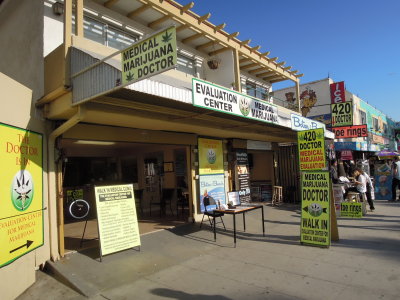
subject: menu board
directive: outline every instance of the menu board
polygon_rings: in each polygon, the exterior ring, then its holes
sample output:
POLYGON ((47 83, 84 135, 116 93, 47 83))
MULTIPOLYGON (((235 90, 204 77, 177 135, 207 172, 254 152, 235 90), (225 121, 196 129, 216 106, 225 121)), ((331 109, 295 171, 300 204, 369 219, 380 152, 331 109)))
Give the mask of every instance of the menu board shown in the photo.
POLYGON ((127 185, 99 186, 95 187, 96 208, 97 210, 99 235, 100 241, 101 255, 105 255, 113 253, 138 246, 140 246, 140 239, 133 187, 132 183, 127 185))

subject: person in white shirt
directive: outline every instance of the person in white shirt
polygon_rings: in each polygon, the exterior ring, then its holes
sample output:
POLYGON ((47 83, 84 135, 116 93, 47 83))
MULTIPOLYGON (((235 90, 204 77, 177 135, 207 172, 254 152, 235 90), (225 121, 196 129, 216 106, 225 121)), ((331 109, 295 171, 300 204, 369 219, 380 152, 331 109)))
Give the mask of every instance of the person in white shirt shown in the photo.
POLYGON ((370 210, 373 211, 375 210, 372 196, 373 190, 373 186, 372 181, 369 175, 365 172, 361 170, 363 176, 365 177, 366 181, 366 197, 370 207, 370 210))
POLYGON ((355 186, 348 188, 346 192, 345 193, 344 198, 346 199, 348 192, 357 192, 360 194, 360 198, 363 199, 365 198, 363 197, 367 191, 367 181, 366 177, 361 173, 363 172, 360 168, 356 168, 353 173, 355 180, 354 182, 356 186, 355 186))

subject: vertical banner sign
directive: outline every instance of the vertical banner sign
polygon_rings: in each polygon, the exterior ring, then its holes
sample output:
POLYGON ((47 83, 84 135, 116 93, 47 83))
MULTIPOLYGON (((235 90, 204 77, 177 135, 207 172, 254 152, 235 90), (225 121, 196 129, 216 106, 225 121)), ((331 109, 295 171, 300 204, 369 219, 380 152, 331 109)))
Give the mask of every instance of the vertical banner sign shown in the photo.
POLYGON ((198 138, 199 162, 199 174, 202 175, 215 174, 219 174, 224 173, 223 162, 223 153, 222 140, 218 140, 210 139, 198 138))
POLYGON ((252 200, 251 199, 250 178, 248 160, 248 155, 246 151, 242 150, 237 150, 236 153, 236 167, 237 183, 239 192, 240 202, 243 203, 248 203, 252 200))
POLYGON ((326 167, 325 147, 324 134, 324 130, 325 129, 321 128, 311 130, 301 131, 297 132, 298 138, 298 147, 300 167, 300 171, 315 170, 320 170, 326 167))
POLYGON ((100 242, 101 254, 106 255, 138 246, 140 246, 140 238, 135 204, 133 184, 128 184, 126 185, 100 186, 95 186, 95 195, 98 225, 100 242))
POLYGON ((176 27, 171 27, 146 39, 141 40, 125 50, 121 53, 122 75, 122 85, 126 85, 155 75, 175 67, 177 63, 177 54, 176 31, 176 27))
POLYGON ((330 187, 330 175, 329 171, 310 171, 308 172, 302 172, 301 178, 302 194, 301 228, 301 243, 328 247, 330 244, 330 187))
POLYGON ((340 103, 346 102, 345 97, 345 92, 344 81, 340 82, 330 84, 331 100, 331 104, 340 103))
POLYGON ((0 123, 0 160, 1 164, 0 177, 0 267, 7 265, 29 252, 43 245, 44 241, 43 222, 43 154, 42 150, 43 140, 41 134, 0 123))
POLYGON ((345 102, 343 103, 331 104, 331 119, 332 127, 337 127, 344 126, 353 125, 353 109, 352 102, 345 102))

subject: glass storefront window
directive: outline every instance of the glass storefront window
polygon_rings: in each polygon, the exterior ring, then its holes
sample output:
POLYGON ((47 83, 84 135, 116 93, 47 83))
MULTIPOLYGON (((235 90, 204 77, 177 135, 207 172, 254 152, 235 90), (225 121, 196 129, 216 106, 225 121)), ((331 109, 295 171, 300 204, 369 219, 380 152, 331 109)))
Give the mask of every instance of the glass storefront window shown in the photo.
POLYGON ((247 95, 260 99, 265 100, 269 99, 268 98, 268 90, 265 88, 254 83, 247 81, 246 84, 246 91, 247 95))
POLYGON ((196 75, 195 60, 186 56, 182 55, 183 54, 178 54, 177 57, 177 70, 188 74, 194 76, 196 75))

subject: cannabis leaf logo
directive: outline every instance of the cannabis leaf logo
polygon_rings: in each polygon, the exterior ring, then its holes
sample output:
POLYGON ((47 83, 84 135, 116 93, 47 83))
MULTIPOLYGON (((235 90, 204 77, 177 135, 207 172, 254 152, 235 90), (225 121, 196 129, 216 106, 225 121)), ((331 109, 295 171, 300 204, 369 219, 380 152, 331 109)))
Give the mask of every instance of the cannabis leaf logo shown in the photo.
POLYGON ((130 81, 134 79, 134 74, 132 74, 129 70, 129 72, 126 77, 126 81, 130 81))
POLYGON ((163 36, 162 34, 162 42, 167 43, 172 39, 172 32, 170 33, 169 34, 167 30, 163 36))
POLYGON ((323 133, 319 132, 317 135, 317 139, 323 139, 324 137, 323 138, 323 133))
POLYGON ((299 133, 299 136, 298 137, 300 141, 303 141, 304 139, 304 133, 299 133))

